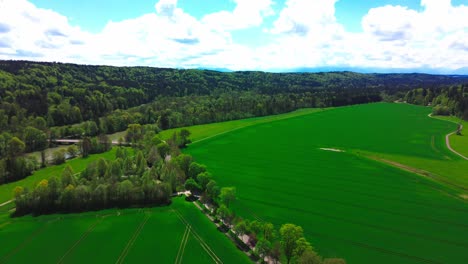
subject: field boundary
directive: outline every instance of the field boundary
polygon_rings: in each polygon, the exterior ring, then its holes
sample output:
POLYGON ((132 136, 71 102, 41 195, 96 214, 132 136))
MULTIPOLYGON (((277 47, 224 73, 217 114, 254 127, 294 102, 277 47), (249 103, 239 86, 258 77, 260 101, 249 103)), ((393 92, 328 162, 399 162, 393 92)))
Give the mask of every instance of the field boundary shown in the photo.
MULTIPOLYGON (((199 242, 202 247, 213 260, 216 263, 220 263, 220 264, 224 263, 222 261, 214 252, 209 246, 194 229, 192 229, 192 233, 195 239, 199 242)), ((188 221, 184 218, 180 212, 175 209, 170 210, 175 213, 178 218, 186 225, 190 225, 188 221)))
MULTIPOLYGON (((468 191, 468 189, 464 187, 445 180, 433 173, 406 165, 397 162, 374 156, 365 156, 368 158, 377 161, 408 172, 413 173, 422 177, 439 183, 452 188, 452 190, 464 191, 468 191)), ((466 199, 457 195, 448 192, 438 188, 431 187, 431 188, 451 197, 457 199, 457 200, 466 202, 466 199)))
POLYGON ((142 230, 151 216, 150 214, 146 214, 145 218, 144 219, 137 228, 134 232, 132 236, 127 243, 116 262, 116 264, 119 263, 119 264, 124 262, 125 259, 133 245, 139 236, 142 230))

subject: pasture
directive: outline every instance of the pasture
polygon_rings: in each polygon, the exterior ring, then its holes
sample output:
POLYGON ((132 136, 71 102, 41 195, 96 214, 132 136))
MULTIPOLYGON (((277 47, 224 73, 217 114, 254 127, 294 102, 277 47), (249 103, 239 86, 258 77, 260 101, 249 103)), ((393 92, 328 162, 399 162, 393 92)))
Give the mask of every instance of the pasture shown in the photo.
POLYGON ((167 263, 248 263, 249 259, 244 253, 238 250, 235 246, 225 235, 218 231, 213 223, 194 206, 183 198, 175 198, 170 206, 164 207, 118 210, 116 209, 78 214, 62 215, 52 215, 36 217, 29 216, 11 219, 5 214, 0 214, 1 223, 0 232, 0 263, 27 263, 34 259, 40 263, 140 263, 144 262, 167 263))
POLYGON ((277 225, 290 222, 303 226, 307 238, 321 254, 327 257, 343 257, 350 263, 465 263, 468 259, 468 202, 459 196, 468 188, 468 163, 452 153, 445 146, 445 135, 456 128, 456 124, 429 118, 430 108, 399 104, 380 103, 346 107, 250 126, 204 140, 190 145, 186 152, 193 155, 197 161, 206 164, 218 182, 223 186, 236 186, 238 199, 235 204, 235 211, 244 217, 269 221, 277 225), (430 177, 417 175, 374 160, 375 156, 431 172, 430 177), (320 148, 337 148, 345 152, 326 151, 320 148))

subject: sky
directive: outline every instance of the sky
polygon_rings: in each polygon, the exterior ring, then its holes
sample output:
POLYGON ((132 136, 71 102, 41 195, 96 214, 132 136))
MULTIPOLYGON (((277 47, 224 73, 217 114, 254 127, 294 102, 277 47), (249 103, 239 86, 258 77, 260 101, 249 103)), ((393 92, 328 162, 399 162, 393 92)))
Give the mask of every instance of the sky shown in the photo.
POLYGON ((388 72, 468 73, 468 0, 136 0, 0 0, 0 59, 51 61, 101 65, 244 70, 279 71, 298 71, 314 69, 353 69, 357 71, 388 72))

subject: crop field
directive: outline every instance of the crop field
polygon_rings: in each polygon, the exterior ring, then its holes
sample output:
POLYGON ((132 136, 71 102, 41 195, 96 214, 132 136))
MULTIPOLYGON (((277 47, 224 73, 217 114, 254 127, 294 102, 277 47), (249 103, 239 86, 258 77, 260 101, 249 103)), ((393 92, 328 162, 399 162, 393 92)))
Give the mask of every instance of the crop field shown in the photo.
POLYGON ((215 225, 194 206, 181 198, 175 198, 172 205, 167 207, 119 210, 109 210, 79 214, 61 215, 53 215, 37 217, 8 218, 4 213, 0 215, 1 222, 0 231, 0 263, 29 263, 33 258, 42 263, 139 263, 146 262, 171 263, 248 263, 249 259, 243 252, 239 251, 227 237, 216 229, 215 225))
POLYGON ((459 196, 468 188, 468 163, 449 151, 445 146, 445 135, 456 129, 456 124, 429 118, 430 108, 399 104, 380 103, 340 108, 247 127, 194 143, 185 151, 194 156, 197 161, 206 164, 221 186, 236 186, 238 199, 235 204, 235 211, 246 218, 270 221, 277 225, 290 222, 303 226, 307 238, 320 253, 327 257, 343 257, 350 263, 466 263, 468 259, 468 202, 459 196), (375 156, 435 173, 428 176, 422 176, 373 160, 375 156), (329 151, 337 148, 343 152, 329 151))

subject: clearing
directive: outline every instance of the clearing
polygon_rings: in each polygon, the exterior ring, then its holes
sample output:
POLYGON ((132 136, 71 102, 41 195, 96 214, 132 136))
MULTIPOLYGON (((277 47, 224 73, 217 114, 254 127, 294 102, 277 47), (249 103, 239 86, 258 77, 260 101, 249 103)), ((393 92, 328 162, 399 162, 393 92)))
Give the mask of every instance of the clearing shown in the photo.
POLYGON ((350 263, 464 263, 468 258, 468 203, 459 198, 464 194, 468 185, 468 162, 449 151, 445 145, 445 135, 456 128, 455 124, 426 117, 432 109, 410 105, 381 103, 345 107, 247 127, 190 145, 186 152, 193 155, 197 161, 206 164, 221 186, 236 186, 238 199, 234 205, 237 212, 244 217, 270 221, 277 225, 290 222, 303 226, 307 237, 322 255, 329 257, 343 257, 350 263), (370 158, 384 159, 409 167, 431 172, 435 179, 425 177, 376 161, 370 158), (346 151, 342 153, 320 150, 331 147, 346 151))

